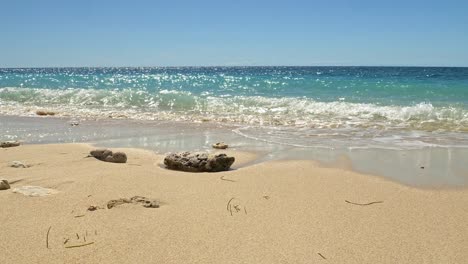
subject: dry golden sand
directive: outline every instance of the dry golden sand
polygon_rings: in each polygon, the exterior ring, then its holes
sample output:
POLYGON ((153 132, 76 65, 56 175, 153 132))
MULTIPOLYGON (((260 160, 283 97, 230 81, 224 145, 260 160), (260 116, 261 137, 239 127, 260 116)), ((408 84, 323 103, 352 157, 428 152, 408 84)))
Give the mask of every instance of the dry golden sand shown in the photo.
POLYGON ((45 197, 27 197, 8 190, 0 192, 0 263, 468 263, 468 190, 424 190, 408 187, 382 179, 338 169, 318 167, 315 163, 306 161, 269 162, 245 167, 239 166, 255 157, 244 153, 233 153, 238 157, 237 170, 220 173, 186 173, 167 170, 159 166, 164 158, 147 151, 126 149, 129 159, 127 164, 112 164, 85 157, 92 147, 84 144, 28 145, 7 149, 0 149, 0 177, 9 179, 12 189, 27 184, 57 189, 59 193, 45 197), (111 199, 128 198, 137 195, 160 199, 163 204, 157 210, 136 205, 126 205, 91 212, 86 209, 91 205, 103 206, 111 199), (8 168, 7 163, 16 159, 34 166, 26 169, 8 168), (384 201, 366 206, 347 204, 345 200, 360 203, 384 201), (91 242, 95 243, 83 247, 64 248, 91 242), (49 249, 45 247, 49 228, 49 249))

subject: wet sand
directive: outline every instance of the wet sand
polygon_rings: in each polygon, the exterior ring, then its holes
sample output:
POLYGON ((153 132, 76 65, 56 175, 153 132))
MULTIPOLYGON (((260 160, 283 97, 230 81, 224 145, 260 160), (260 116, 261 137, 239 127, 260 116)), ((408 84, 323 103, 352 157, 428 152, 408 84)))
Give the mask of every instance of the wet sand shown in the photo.
POLYGON ((468 259, 468 209, 468 191, 467 187, 430 189, 418 189, 376 177, 360 174, 344 169, 323 167, 312 161, 291 160, 254 163, 255 154, 230 151, 237 159, 233 170, 219 173, 189 173, 167 170, 161 166, 164 156, 146 150, 124 149, 129 158, 126 164, 113 164, 85 157, 93 147, 85 144, 56 144, 52 145, 24 145, 16 148, 0 149, 0 177, 8 179, 12 189, 0 191, 1 254, 0 262, 5 263, 466 263, 468 259), (91 205, 104 207, 109 200, 142 196, 160 200, 161 208, 146 208, 139 205, 127 204, 110 209, 86 210, 91 205), (59 192, 45 197, 27 197, 11 191, 25 184, 54 189, 59 192), (8 163, 15 160, 30 164, 31 168, 9 168, 8 163))
POLYGON ((353 148, 335 145, 332 140, 322 139, 322 146, 299 147, 286 144, 271 143, 246 137, 235 132, 239 127, 230 125, 211 123, 197 123, 154 121, 143 121, 123 119, 106 119, 98 120, 76 119, 69 117, 38 117, 0 116, 0 130, 1 140, 17 140, 30 144, 61 143, 91 143, 98 146, 113 148, 117 147, 140 148, 150 150, 160 154, 179 151, 201 151, 212 150, 211 145, 216 142, 227 141, 232 149, 238 151, 255 153, 258 157, 253 163, 282 160, 308 160, 317 161, 327 167, 345 168, 360 173, 382 176, 394 181, 421 188, 468 186, 468 167, 465 160, 468 155, 468 147, 437 147, 411 148, 392 148, 372 147, 372 141, 359 148, 353 148), (80 125, 71 126, 75 122, 80 125))

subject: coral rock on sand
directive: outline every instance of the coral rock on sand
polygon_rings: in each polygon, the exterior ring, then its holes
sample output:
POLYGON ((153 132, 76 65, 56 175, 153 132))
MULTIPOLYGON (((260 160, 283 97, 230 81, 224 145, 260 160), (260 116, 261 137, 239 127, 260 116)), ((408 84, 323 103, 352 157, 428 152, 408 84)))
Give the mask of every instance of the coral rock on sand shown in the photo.
POLYGON ((199 152, 192 153, 190 152, 183 152, 179 153, 172 153, 165 157, 164 163, 169 169, 185 171, 190 172, 214 172, 225 171, 229 170, 230 166, 234 163, 235 159, 234 157, 230 157, 225 154, 218 154, 212 155, 207 153, 199 152))
POLYGON ((121 152, 117 152, 113 153, 111 150, 105 149, 99 149, 95 150, 91 150, 90 155, 102 161, 117 163, 126 163, 127 159, 127 157, 125 153, 121 152))
POLYGON ((57 113, 50 111, 39 110, 35 112, 37 113, 36 114, 40 116, 45 116, 49 115, 53 116, 57 113))
POLYGON ((0 142, 0 147, 2 148, 6 148, 20 146, 20 142, 16 141, 4 141, 0 142))
POLYGON ((216 149, 224 149, 228 148, 228 145, 223 142, 219 142, 212 145, 212 147, 216 149))
POLYGON ((5 179, 0 179, 0 190, 5 190, 10 189, 10 187, 9 182, 5 179))
POLYGON ((12 161, 9 165, 10 167, 17 168, 26 168, 30 167, 30 166, 23 163, 19 161, 12 161))

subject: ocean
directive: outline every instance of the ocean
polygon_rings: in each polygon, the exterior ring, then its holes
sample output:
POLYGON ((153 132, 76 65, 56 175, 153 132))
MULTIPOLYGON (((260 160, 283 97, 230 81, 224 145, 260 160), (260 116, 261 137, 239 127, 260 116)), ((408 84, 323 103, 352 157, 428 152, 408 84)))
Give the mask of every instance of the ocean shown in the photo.
POLYGON ((419 186, 463 186, 468 184, 468 68, 404 67, 161 67, 157 68, 54 68, 0 69, 0 140, 19 140, 29 144, 50 143, 85 142, 101 147, 132 147, 149 149, 161 154, 176 151, 197 150, 210 151, 213 143, 225 140, 234 150, 256 153, 258 157, 254 163, 275 160, 314 160, 325 166, 332 166, 385 177, 405 184, 419 186), (55 117, 37 117, 36 110, 55 111, 55 117), (70 126, 71 121, 80 126, 70 126))
POLYGON ((0 69, 0 115, 33 116, 37 109, 54 110, 61 116, 89 119, 109 118, 194 123, 206 122, 234 127, 235 132, 242 136, 262 141, 301 147, 333 147, 418 148, 431 146, 452 147, 468 147, 468 68, 410 67, 158 67, 154 68, 48 68, 0 69))

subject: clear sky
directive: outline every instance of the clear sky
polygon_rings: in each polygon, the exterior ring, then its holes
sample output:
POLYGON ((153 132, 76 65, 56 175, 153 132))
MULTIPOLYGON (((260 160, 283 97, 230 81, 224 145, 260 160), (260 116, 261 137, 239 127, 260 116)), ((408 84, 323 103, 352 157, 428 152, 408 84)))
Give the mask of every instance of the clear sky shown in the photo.
POLYGON ((320 0, 283 1, 243 0, 144 1, 94 0, 55 1, 45 0, 0 0, 0 67, 83 66, 189 66, 212 65, 347 65, 468 66, 468 1, 396 0, 320 0))

